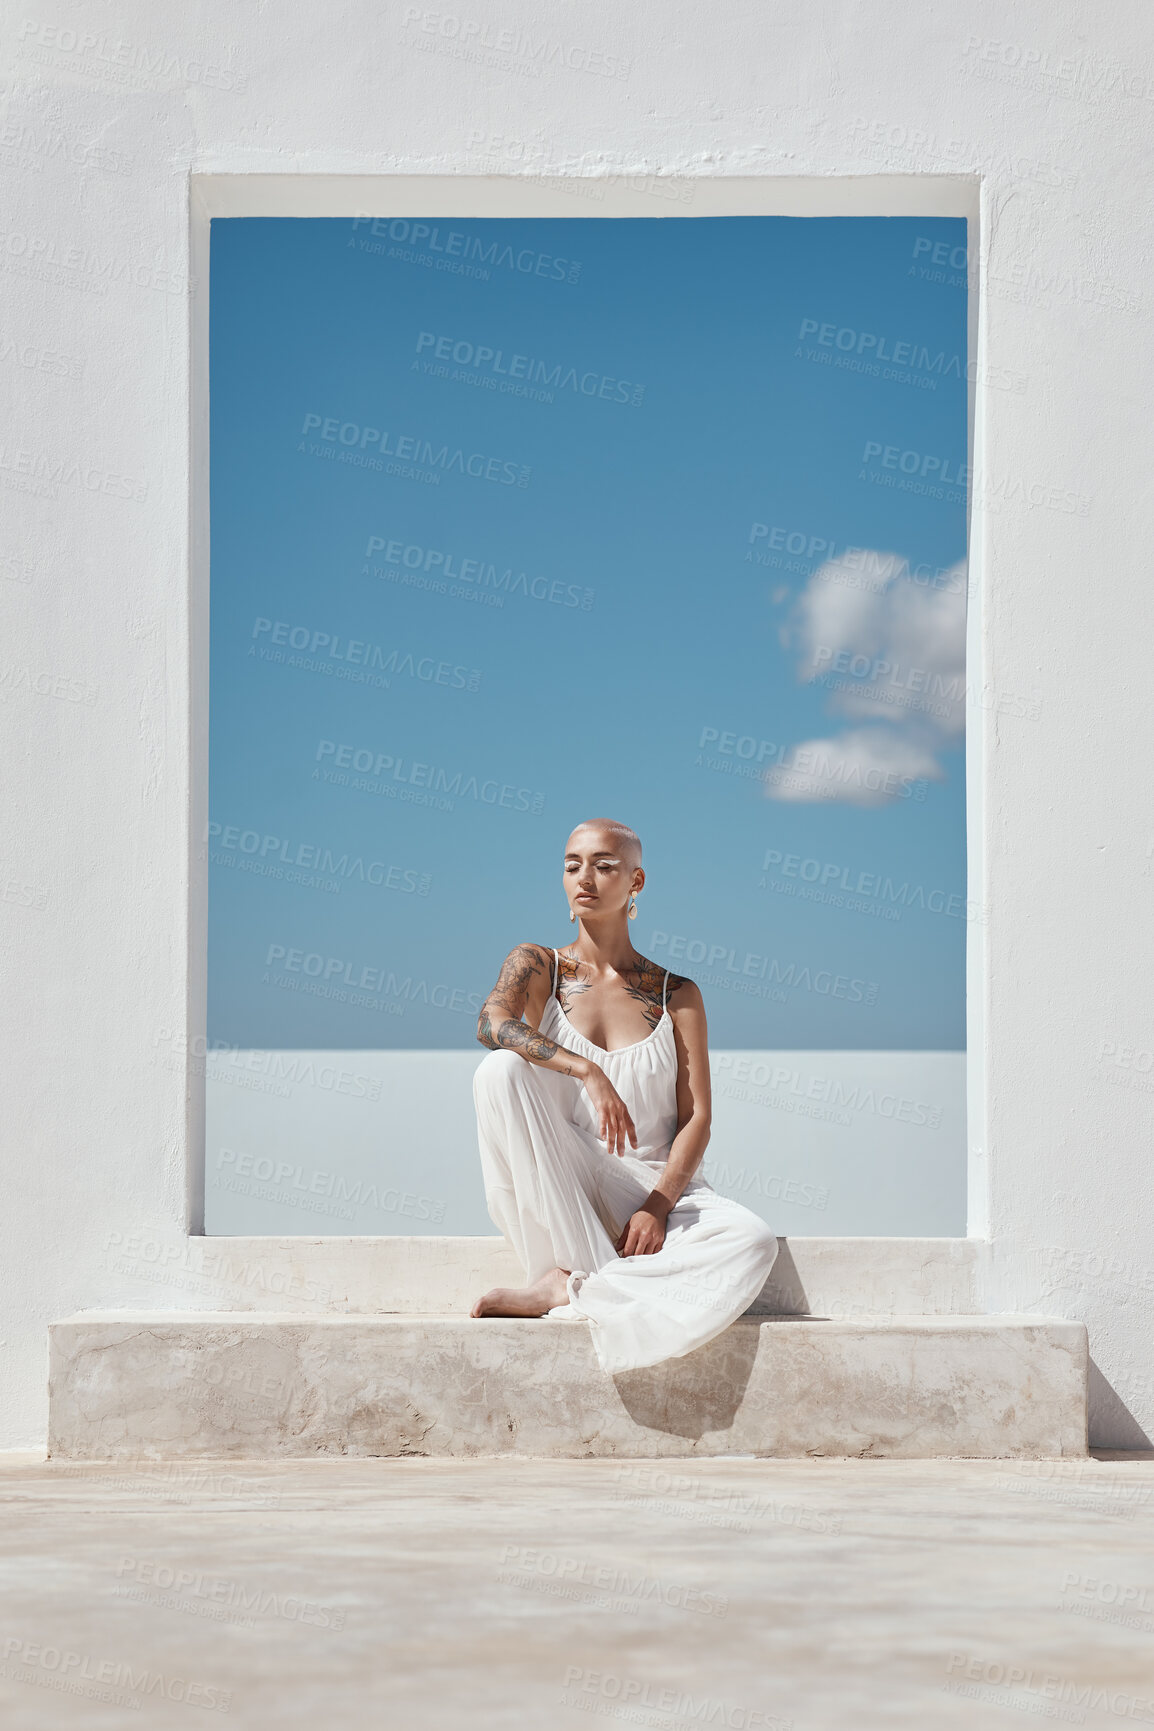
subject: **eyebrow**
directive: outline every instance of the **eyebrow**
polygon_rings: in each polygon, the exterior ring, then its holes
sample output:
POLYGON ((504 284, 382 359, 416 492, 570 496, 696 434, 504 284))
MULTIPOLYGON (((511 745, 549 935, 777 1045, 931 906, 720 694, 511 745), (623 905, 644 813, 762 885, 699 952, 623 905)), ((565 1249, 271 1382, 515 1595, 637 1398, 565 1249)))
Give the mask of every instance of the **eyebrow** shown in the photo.
MULTIPOLYGON (((615 860, 621 856, 609 850, 603 850, 593 854, 591 857, 595 859, 604 859, 615 860)), ((570 852, 564 856, 565 860, 580 860, 582 856, 576 853, 570 852)))

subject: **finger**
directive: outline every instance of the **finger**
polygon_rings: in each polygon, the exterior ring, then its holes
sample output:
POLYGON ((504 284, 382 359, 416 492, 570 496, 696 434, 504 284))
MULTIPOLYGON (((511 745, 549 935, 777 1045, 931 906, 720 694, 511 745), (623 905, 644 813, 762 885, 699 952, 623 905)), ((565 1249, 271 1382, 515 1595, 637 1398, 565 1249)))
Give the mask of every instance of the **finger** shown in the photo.
POLYGON ((627 1114, 626 1116, 629 1136, 635 1149, 638 1145, 637 1134, 631 1117, 627 1114))

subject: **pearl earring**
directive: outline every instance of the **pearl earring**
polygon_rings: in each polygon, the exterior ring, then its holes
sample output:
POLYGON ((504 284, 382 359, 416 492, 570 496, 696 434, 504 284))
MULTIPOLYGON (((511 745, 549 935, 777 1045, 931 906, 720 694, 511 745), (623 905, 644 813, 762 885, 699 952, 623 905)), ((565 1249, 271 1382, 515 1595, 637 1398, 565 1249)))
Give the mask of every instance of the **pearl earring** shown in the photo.
POLYGON ((634 892, 628 910, 628 918, 632 920, 637 918, 636 892, 634 892))
POLYGON ((570 922, 575 924, 576 918, 575 912, 571 908, 570 917, 570 922))

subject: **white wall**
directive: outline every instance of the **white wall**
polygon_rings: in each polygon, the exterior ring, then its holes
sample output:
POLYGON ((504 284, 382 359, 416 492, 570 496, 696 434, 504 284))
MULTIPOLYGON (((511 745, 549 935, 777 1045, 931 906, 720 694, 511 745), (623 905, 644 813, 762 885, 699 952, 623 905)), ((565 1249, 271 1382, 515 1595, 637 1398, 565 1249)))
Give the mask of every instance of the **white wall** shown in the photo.
MULTIPOLYGON (((495 1232, 485 1206, 471 1080, 484 1052, 470 1051, 218 1051, 207 1054, 205 1233, 212 1235, 484 1236, 495 1232)), ((782 1236, 946 1238, 965 1235, 966 1059, 962 1052, 712 1051, 713 1125, 704 1170, 715 1188, 748 1206, 782 1236)))
MULTIPOLYGON (((994 1302, 1086 1318, 1101 1373, 1095 1440, 1126 1445, 1153 1431, 1154 1187, 1148 1157, 1154 1094, 1149 898, 1154 847, 1145 800, 1148 691, 1151 373, 1149 156, 1154 107, 1154 33, 1141 0, 1113 4, 1106 15, 1069 4, 834 4, 608 6, 471 5, 466 16, 381 4, 182 7, 59 1, 14 15, 3 36, 0 378, 13 404, 0 451, 6 510, 0 667, 7 799, 0 920, 5 952, 3 1114, 9 1172, 3 1214, 7 1446, 43 1436, 44 1327, 49 1319, 123 1294, 105 1248, 109 1232, 136 1223, 182 1235, 195 1205, 186 1075, 166 1061, 174 1028, 196 1028, 201 981, 188 967, 190 792, 190 630, 190 449, 190 326, 205 310, 189 296, 189 174, 629 173, 611 194, 635 212, 705 207, 670 203, 651 171, 694 177, 980 176, 984 243, 974 551, 980 582, 986 698, 972 772, 983 866, 970 893, 990 910, 973 971, 972 1226, 993 1238, 994 1302), (547 45, 545 65, 530 58, 519 32, 547 45)), ((550 209, 607 215, 606 203, 572 195, 550 209)))

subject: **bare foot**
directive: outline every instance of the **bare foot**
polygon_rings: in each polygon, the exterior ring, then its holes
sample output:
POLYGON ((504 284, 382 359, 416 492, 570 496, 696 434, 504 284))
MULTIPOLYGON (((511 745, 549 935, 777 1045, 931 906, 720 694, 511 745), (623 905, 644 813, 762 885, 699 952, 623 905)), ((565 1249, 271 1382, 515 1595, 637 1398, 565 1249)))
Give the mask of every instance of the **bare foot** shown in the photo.
POLYGON ((557 1267, 532 1286, 525 1288, 497 1288, 483 1295, 474 1306, 470 1314, 474 1317, 512 1317, 539 1318, 553 1307, 567 1303, 567 1273, 557 1267))

